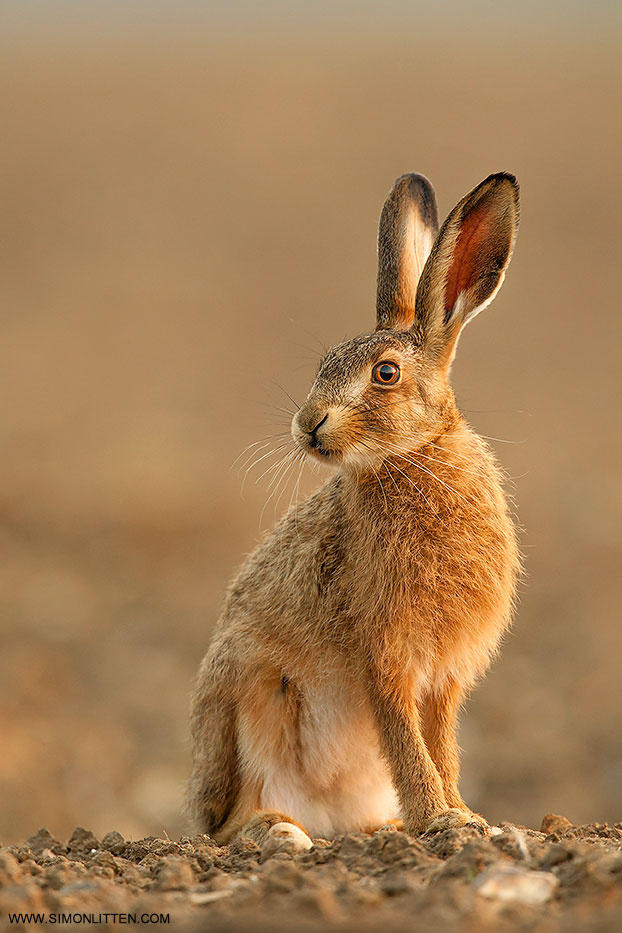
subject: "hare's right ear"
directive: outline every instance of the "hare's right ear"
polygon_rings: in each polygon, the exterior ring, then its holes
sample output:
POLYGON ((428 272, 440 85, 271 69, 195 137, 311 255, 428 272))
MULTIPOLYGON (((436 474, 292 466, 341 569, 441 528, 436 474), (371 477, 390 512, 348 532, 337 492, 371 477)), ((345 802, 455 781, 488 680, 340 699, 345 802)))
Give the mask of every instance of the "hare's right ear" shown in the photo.
POLYGON ((380 218, 378 239, 377 329, 394 328, 407 331, 413 323, 418 282, 438 231, 437 207, 434 191, 431 184, 424 176, 416 174, 406 174, 397 179, 386 200, 380 218))
POLYGON ((441 228, 419 282, 413 327, 419 334, 425 347, 443 364, 450 365, 461 328, 491 302, 501 285, 512 255, 519 219, 519 189, 515 177, 507 173, 496 173, 487 178, 457 204, 441 228))

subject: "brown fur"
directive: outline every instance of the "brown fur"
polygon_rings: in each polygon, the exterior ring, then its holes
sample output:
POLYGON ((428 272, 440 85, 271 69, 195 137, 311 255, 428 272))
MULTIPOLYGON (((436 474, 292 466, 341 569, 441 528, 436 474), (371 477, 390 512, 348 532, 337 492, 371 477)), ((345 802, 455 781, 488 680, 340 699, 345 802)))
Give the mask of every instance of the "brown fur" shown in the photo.
POLYGON ((379 329, 400 326, 409 327, 412 321, 415 304, 417 285, 438 230, 437 208, 434 192, 430 183, 423 175, 407 174, 396 180, 382 211, 379 225, 378 238, 377 320, 379 329))
MULTIPOLYGON (((401 817, 411 833, 435 824, 456 825, 474 818, 458 792, 457 709, 478 676, 485 671, 510 620, 519 560, 513 527, 502 489, 502 478, 490 450, 460 416, 447 378, 460 327, 497 291, 511 254, 518 217, 517 185, 509 175, 489 177, 457 206, 437 237, 409 309, 386 298, 390 293, 413 296, 412 260, 401 263, 407 283, 386 259, 391 231, 402 230, 401 218, 410 212, 436 223, 430 183, 397 181, 383 212, 384 238, 380 256, 379 291, 390 266, 393 283, 379 303, 377 332, 333 348, 324 360, 308 398, 294 420, 293 437, 309 454, 337 467, 337 473, 304 503, 287 513, 247 560, 229 589, 224 611, 198 678, 192 716, 194 767, 188 798, 198 826, 224 842, 240 831, 264 835, 279 819, 301 824, 318 834, 367 828, 401 817), (390 360, 401 367, 400 382, 390 389, 375 385, 369 375, 377 360, 390 360), (391 780, 398 797, 400 814, 391 812, 391 780), (448 318, 445 298, 449 289, 452 301, 448 318)), ((392 251, 401 256, 401 240, 392 251)))
POLYGON ((423 701, 423 738, 440 776, 446 801, 449 807, 454 807, 463 810, 469 809, 462 799, 458 788, 459 770, 459 751, 456 734, 456 722, 462 695, 462 688, 456 679, 448 677, 438 689, 428 691, 423 701))

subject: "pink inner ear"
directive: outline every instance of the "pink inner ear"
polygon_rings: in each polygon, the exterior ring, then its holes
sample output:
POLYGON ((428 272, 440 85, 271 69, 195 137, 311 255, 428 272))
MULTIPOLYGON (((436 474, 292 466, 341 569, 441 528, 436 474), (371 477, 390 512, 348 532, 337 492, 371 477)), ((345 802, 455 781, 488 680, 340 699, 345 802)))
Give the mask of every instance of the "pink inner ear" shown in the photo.
POLYGON ((461 292, 466 291, 472 287, 479 277, 478 273, 486 248, 486 242, 490 234, 492 223, 492 217, 490 206, 485 201, 473 209, 463 218, 458 236, 454 247, 445 290, 445 315, 447 320, 461 292))

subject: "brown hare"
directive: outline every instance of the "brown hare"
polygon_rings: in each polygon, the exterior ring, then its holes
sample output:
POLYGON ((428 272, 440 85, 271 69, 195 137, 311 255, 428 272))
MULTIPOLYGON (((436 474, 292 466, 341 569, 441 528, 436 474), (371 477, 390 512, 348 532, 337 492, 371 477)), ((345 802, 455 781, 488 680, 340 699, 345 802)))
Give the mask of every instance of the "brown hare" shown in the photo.
POLYGON ((491 451, 460 415, 448 379, 460 331, 497 293, 510 260, 519 220, 518 184, 512 174, 492 174, 454 207, 439 232, 434 191, 424 176, 410 174, 397 179, 381 213, 378 244, 377 324, 374 332, 333 347, 322 362, 308 396, 292 421, 293 440, 312 457, 335 468, 330 478, 304 503, 289 511, 251 554, 229 588, 223 614, 198 675, 192 713, 193 768, 188 803, 199 828, 224 843, 240 832, 268 846, 290 838, 299 848, 312 845, 307 835, 329 837, 348 831, 369 831, 399 819, 410 834, 485 820, 470 810, 458 790, 457 711, 477 677, 484 672, 510 620, 519 564, 515 534, 502 489, 502 478, 491 451))

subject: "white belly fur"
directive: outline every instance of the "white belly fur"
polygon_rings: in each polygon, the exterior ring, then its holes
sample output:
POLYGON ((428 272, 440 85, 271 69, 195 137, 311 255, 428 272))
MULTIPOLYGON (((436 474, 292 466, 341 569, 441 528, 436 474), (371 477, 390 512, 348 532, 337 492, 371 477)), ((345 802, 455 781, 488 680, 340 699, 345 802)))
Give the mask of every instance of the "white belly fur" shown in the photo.
MULTIPOLYGON (((267 733, 260 735, 242 717, 238 723, 242 766, 246 776, 261 783, 260 808, 277 810, 301 824, 311 836, 330 838, 343 832, 374 829, 399 816, 399 806, 386 764, 380 754, 377 734, 367 702, 352 686, 333 676, 301 686, 302 696, 297 732, 298 740, 295 748, 285 742, 273 742, 267 733)), ((275 705, 266 711, 265 731, 275 733, 275 705)))

